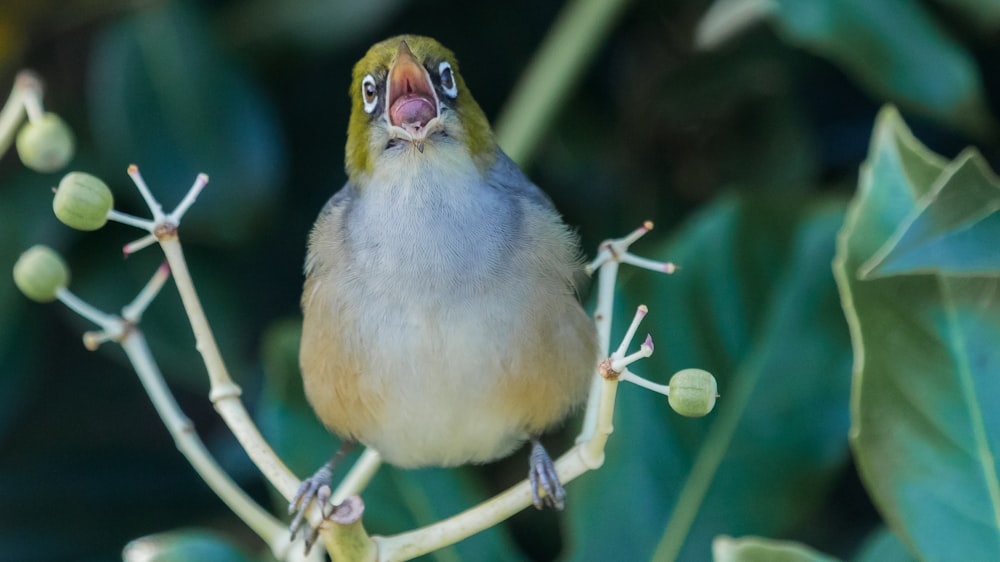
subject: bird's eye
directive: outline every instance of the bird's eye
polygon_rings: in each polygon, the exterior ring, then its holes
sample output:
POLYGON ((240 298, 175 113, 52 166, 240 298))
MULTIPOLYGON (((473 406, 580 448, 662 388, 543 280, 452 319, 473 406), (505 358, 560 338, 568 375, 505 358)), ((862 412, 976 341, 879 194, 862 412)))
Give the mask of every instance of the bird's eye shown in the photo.
POLYGON ((375 109, 378 100, 377 89, 374 77, 369 74, 364 77, 361 86, 365 112, 371 114, 375 109))
POLYGON ((453 71, 450 64, 446 61, 440 63, 438 70, 440 78, 440 82, 445 94, 452 98, 456 98, 458 94, 457 85, 454 78, 453 71))

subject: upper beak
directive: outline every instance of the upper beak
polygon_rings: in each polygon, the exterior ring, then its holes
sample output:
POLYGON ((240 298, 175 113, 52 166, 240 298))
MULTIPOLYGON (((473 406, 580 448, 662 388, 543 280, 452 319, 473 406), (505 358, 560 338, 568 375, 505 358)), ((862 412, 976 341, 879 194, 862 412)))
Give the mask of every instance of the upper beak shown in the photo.
POLYGON ((426 133, 426 127, 430 121, 438 116, 438 101, 428 73, 412 53, 405 41, 401 41, 394 61, 390 69, 387 81, 388 118, 391 125, 401 127, 417 140, 422 139, 426 133))

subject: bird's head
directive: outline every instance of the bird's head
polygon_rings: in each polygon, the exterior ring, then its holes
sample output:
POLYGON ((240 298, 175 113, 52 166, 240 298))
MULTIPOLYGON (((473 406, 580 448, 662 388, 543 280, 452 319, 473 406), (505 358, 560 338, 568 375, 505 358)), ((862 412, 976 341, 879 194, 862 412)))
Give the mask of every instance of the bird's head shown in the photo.
MULTIPOLYGON (((494 163, 496 144, 488 121, 466 86, 453 53, 432 38, 404 34, 375 44, 354 67, 351 89, 352 106, 346 149, 346 170, 354 181, 371 174, 380 157, 389 151, 405 150, 424 155, 426 148, 464 150, 482 172, 494 163)), ((438 150, 427 150, 427 157, 432 157, 438 150)))

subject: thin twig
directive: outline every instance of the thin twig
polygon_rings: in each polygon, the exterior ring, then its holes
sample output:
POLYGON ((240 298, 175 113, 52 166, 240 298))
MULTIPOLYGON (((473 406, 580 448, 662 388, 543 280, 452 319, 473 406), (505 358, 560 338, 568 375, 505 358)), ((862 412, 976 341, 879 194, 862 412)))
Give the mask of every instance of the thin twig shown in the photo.
POLYGON ((166 282, 169 278, 169 266, 164 262, 157 270, 150 280, 131 302, 123 307, 122 312, 122 316, 125 320, 134 324, 138 324, 144 312, 155 298, 166 282))
POLYGON ((374 449, 367 447, 331 496, 331 503, 335 505, 340 503, 350 496, 360 494, 367 486, 376 473, 382 462, 380 454, 374 449))
MULTIPOLYGON (((301 483, 280 459, 260 433, 240 399, 241 389, 229 375, 191 278, 177 234, 178 223, 170 219, 181 217, 207 183, 208 176, 200 174, 179 207, 167 216, 144 180, 137 166, 130 165, 127 171, 153 215, 153 222, 133 217, 121 221, 151 233, 146 236, 125 246, 126 255, 158 241, 165 256, 196 340, 196 347, 202 356, 210 381, 210 398, 215 408, 250 458, 270 483, 289 501, 293 496, 301 483)), ((309 521, 319 522, 321 518, 318 508, 312 508, 309 521)), ((300 557, 287 552, 287 543, 282 551, 286 556, 300 557)), ((119 214, 112 217, 120 221, 125 215, 119 214)), ((289 535, 285 534, 286 544, 289 535)))
POLYGON ((77 314, 108 331, 120 329, 115 322, 115 317, 104 313, 78 297, 66 288, 60 288, 56 294, 58 300, 77 314))
POLYGON ((153 234, 149 234, 145 236, 124 245, 122 249, 122 255, 126 258, 135 253, 158 242, 158 238, 153 234))
POLYGON ((669 385, 654 383, 625 369, 619 374, 619 381, 632 383, 644 388, 664 395, 669 396, 669 385))
MULTIPOLYGON (((419 529, 389 537, 372 537, 378 547, 378 561, 385 562, 407 560, 457 542, 507 519, 533 503, 529 481, 523 480, 507 490, 469 510, 419 529)), ((591 464, 582 444, 573 447, 555 462, 555 467, 561 481, 566 484, 586 472, 600 467, 591 464)))
POLYGON ((121 343, 160 417, 173 437, 176 445, 203 479, 228 507, 274 550, 283 549, 285 545, 277 540, 288 541, 287 529, 283 524, 246 495, 214 460, 198 437, 191 422, 181 411, 151 356, 144 338, 139 330, 132 330, 121 343))
POLYGON ((241 390, 228 373, 199 299, 196 292, 176 232, 160 238, 160 245, 168 261, 178 291, 196 339, 196 347, 201 354, 210 379, 210 398, 215 408, 254 463, 271 484, 290 502, 301 483, 280 459, 260 433, 239 398, 241 390))
POLYGON ((167 218, 168 221, 174 224, 179 224, 184 215, 210 180, 206 174, 200 173, 196 178, 195 182, 175 209, 171 212, 167 218))
POLYGON ((153 222, 160 224, 164 223, 166 218, 163 212, 160 204, 152 194, 145 181, 141 175, 137 166, 133 164, 128 166, 127 172, 143 198, 151 212, 153 216, 153 222))
POLYGON ((109 210, 107 218, 110 220, 151 232, 156 226, 154 222, 150 220, 136 217, 113 209, 109 210))
POLYGON ((170 272, 162 265, 137 297, 125 307, 122 316, 111 315, 97 309, 65 289, 61 289, 56 296, 69 308, 100 327, 101 332, 89 332, 84 337, 90 350, 103 341, 117 341, 125 352, 159 416, 174 439, 176 446, 206 483, 232 511, 268 544, 276 555, 285 553, 289 541, 286 527, 247 495, 215 461, 198 436, 190 419, 185 416, 168 388, 137 323, 145 310, 162 287, 170 272))

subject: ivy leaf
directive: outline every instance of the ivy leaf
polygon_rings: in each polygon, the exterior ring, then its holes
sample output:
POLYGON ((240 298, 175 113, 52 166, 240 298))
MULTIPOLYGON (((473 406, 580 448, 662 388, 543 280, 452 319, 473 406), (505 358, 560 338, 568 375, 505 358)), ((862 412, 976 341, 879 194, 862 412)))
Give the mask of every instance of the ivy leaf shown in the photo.
POLYGON ((1000 183, 976 149, 968 149, 957 158, 932 185, 931 191, 916 202, 914 210, 900 225, 883 247, 861 267, 861 274, 865 279, 898 274, 932 273, 974 275, 1000 271, 1000 246, 982 242, 1000 239, 1000 183))
MULTIPOLYGON (((851 442, 861 477, 878 509, 904 545, 920 559, 988 560, 1000 558, 1000 477, 996 461, 1000 440, 1000 410, 994 403, 1000 387, 1000 278, 994 275, 968 277, 946 274, 944 265, 936 264, 887 277, 865 278, 859 273, 868 259, 879 251, 941 185, 954 182, 949 190, 967 191, 973 199, 984 186, 978 173, 968 174, 969 156, 948 164, 918 143, 893 108, 885 108, 877 119, 868 159, 862 167, 859 189, 840 234, 834 267, 852 337, 855 359, 852 404, 851 442)), ((943 197, 939 216, 958 217, 966 206, 961 197, 943 197)), ((981 245, 994 245, 996 240, 980 240, 981 245)))
POLYGON ((937 0, 938 4, 945 6, 962 17, 968 22, 976 27, 984 33, 995 32, 1000 26, 1000 0, 937 0))
POLYGON ((887 528, 883 526, 870 534, 865 540, 862 546, 853 558, 853 562, 916 562, 915 558, 909 553, 896 536, 887 528))
POLYGON ((734 538, 726 536, 719 536, 713 542, 713 562, 836 562, 837 559, 820 553, 809 547, 801 544, 789 541, 780 541, 752 536, 748 537, 734 538))
MULTIPOLYGON (((760 21, 770 22, 787 42, 833 62, 873 94, 975 135, 985 136, 995 129, 995 122, 989 110, 979 70, 971 53, 948 32, 923 2, 917 0, 716 0, 699 24, 697 34, 699 45, 713 47, 760 21)), ((981 11, 996 16, 996 11, 981 7, 981 11)), ((963 0, 952 0, 957 4, 972 4, 963 0)))
POLYGON ((246 555, 228 539, 217 532, 199 529, 186 529, 141 537, 130 542, 123 551, 122 558, 124 562, 181 562, 193 560, 211 560, 215 562, 251 562, 251 558, 246 555))

